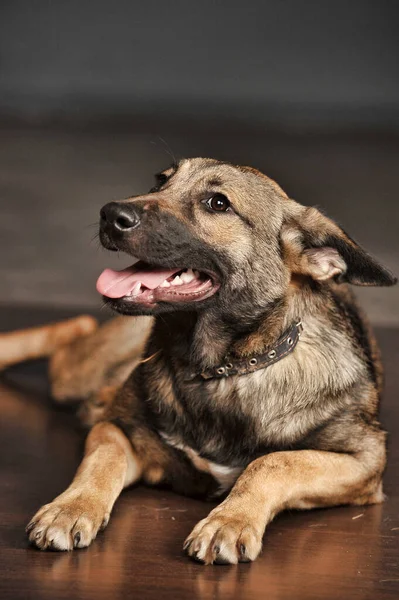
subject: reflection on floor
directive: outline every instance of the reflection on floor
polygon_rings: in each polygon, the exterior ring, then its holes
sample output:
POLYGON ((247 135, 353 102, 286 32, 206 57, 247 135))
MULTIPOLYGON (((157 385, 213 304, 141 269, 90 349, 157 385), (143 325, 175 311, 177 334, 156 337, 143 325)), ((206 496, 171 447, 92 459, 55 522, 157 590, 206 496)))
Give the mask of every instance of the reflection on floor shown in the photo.
MULTIPOLYGON (((18 366, 3 374, 0 383, 1 444, 0 471, 2 490, 0 497, 0 529, 1 533, 0 592, 3 600, 51 600, 124 598, 202 600, 233 598, 239 600, 274 598, 281 600, 358 599, 397 599, 399 594, 399 409, 397 402, 399 343, 398 330, 380 328, 377 332, 381 343, 387 370, 387 389, 382 411, 382 421, 390 433, 390 458, 385 480, 386 501, 382 506, 346 507, 281 515, 269 527, 265 536, 263 553, 255 563, 228 567, 204 567, 188 560, 181 552, 182 542, 194 524, 208 513, 213 505, 178 496, 164 491, 147 489, 140 486, 125 492, 118 501, 109 525, 89 549, 65 553, 43 553, 27 547, 24 526, 38 507, 60 493, 69 482, 81 456, 84 435, 70 412, 55 408, 48 399, 44 363, 18 366)), ((74 311, 20 310, 3 307, 0 313, 0 331, 70 316, 74 311)))

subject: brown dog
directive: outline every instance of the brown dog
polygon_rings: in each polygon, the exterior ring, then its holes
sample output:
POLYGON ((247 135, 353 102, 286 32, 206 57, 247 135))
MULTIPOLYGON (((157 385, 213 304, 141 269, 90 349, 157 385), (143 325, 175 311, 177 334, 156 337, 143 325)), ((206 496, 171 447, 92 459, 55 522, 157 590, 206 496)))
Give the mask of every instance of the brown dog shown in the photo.
POLYGON ((334 223, 314 208, 307 208, 288 198, 278 185, 254 169, 201 158, 185 160, 160 174, 150 194, 107 205, 101 210, 101 240, 106 249, 123 251, 140 259, 140 263, 121 272, 105 270, 96 285, 110 306, 123 315, 99 328, 89 316, 53 326, 2 336, 2 365, 34 356, 51 355, 50 371, 55 399, 63 401, 80 395, 85 401, 86 420, 95 423, 88 437, 84 459, 69 489, 39 510, 27 528, 29 539, 41 549, 69 550, 88 546, 108 520, 114 503, 124 487, 141 480, 151 484, 165 484, 182 493, 217 496, 230 492, 220 505, 195 527, 183 546, 189 555, 205 563, 233 563, 255 559, 260 551, 265 527, 281 510, 382 502, 382 476, 385 465, 385 435, 376 418, 383 377, 377 347, 369 328, 356 305, 347 283, 362 285, 393 285, 395 280, 334 223))

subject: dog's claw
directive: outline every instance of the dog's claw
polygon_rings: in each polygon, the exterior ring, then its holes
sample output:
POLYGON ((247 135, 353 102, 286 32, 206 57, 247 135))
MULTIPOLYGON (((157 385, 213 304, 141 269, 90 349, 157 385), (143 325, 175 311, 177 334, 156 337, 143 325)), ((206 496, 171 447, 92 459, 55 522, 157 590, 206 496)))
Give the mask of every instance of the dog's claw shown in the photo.
POLYGON ((246 548, 245 544, 240 544, 239 548, 240 554, 239 558, 239 562, 251 562, 251 559, 247 556, 246 552, 246 548))
POLYGON ((190 546, 192 541, 191 539, 188 539, 184 542, 183 547, 183 551, 187 551, 189 547, 190 546))
POLYGON ((104 530, 107 526, 109 522, 110 516, 109 512, 108 514, 104 515, 106 516, 104 517, 100 527, 100 530, 104 530))
POLYGON ((31 521, 26 527, 25 529, 26 533, 30 533, 34 527, 35 527, 36 523, 35 521, 31 521))

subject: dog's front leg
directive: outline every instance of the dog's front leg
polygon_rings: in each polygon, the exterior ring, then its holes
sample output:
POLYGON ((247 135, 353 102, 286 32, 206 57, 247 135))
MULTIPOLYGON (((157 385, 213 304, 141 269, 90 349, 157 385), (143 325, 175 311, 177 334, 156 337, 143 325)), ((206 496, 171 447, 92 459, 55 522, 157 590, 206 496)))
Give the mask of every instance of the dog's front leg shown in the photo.
POLYGON ((215 563, 232 564, 254 560, 260 552, 265 528, 275 515, 287 508, 302 509, 343 504, 358 504, 377 503, 383 500, 381 477, 385 462, 384 444, 372 444, 372 449, 357 456, 312 450, 277 452, 262 457, 251 463, 239 478, 228 497, 204 519, 198 523, 184 544, 184 548, 189 555, 198 560, 207 564, 215 563))
POLYGON ((72 483, 67 490, 37 512, 27 527, 27 531, 30 541, 41 549, 69 550, 88 546, 100 530, 106 526, 114 503, 124 487, 138 480, 141 475, 141 465, 129 441, 117 427, 110 423, 103 422, 96 425, 91 431, 87 439, 84 458, 72 483))

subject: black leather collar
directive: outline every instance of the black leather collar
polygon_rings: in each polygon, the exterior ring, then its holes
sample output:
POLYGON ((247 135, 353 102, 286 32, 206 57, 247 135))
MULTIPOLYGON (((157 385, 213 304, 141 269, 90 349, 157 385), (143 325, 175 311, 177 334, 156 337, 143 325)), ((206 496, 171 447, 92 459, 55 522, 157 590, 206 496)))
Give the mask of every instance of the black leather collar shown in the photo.
POLYGON ((200 375, 204 380, 224 378, 235 375, 245 375, 267 367, 277 362, 294 350, 298 342, 303 329, 302 322, 299 318, 288 330, 287 329, 279 339, 274 346, 270 347, 266 352, 243 359, 235 359, 230 356, 225 357, 223 363, 215 367, 203 371, 200 375))

